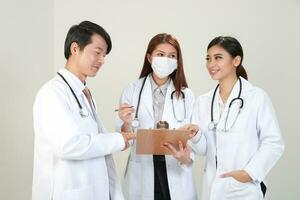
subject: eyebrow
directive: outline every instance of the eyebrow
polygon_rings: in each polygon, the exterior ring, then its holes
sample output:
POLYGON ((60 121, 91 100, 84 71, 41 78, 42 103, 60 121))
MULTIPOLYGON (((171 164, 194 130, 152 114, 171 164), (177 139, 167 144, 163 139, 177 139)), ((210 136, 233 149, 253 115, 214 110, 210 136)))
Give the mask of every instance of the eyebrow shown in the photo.
POLYGON ((215 54, 212 56, 223 56, 223 54, 219 53, 215 54))
MULTIPOLYGON (((167 53, 161 50, 156 50, 159 52, 160 52, 167 53)), ((176 52, 171 52, 168 54, 176 54, 176 52)))
POLYGON ((95 49, 98 49, 102 51, 104 50, 100 47, 95 47, 95 49))
POLYGON ((98 47, 96 47, 94 48, 103 52, 105 52, 106 55, 106 50, 102 49, 104 48, 98 47))

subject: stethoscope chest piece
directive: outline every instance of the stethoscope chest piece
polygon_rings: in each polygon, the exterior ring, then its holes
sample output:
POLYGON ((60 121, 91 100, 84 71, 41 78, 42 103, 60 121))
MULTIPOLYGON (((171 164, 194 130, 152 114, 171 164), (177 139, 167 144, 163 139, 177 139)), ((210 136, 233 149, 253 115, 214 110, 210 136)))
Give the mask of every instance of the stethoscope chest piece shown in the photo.
POLYGON ((211 121, 210 123, 209 121, 208 128, 210 131, 211 131, 215 129, 216 128, 216 124, 215 123, 211 121))
POLYGON ((138 128, 140 124, 138 119, 136 117, 132 122, 132 126, 134 129, 138 128))
POLYGON ((85 118, 89 116, 89 114, 87 110, 83 108, 81 108, 80 111, 80 116, 83 118, 85 118))

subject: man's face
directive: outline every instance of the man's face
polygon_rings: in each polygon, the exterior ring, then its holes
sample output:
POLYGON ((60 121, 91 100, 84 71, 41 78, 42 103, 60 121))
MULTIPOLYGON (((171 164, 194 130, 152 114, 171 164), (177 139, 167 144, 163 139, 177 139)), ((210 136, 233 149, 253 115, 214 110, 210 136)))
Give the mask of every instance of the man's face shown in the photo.
POLYGON ((100 68, 104 63, 104 59, 106 55, 107 45, 105 41, 102 37, 97 34, 93 34, 91 38, 91 43, 90 43, 84 47, 84 49, 77 51, 75 58, 78 74, 79 75, 81 80, 85 80, 88 77, 92 77, 96 76, 97 73, 100 68))

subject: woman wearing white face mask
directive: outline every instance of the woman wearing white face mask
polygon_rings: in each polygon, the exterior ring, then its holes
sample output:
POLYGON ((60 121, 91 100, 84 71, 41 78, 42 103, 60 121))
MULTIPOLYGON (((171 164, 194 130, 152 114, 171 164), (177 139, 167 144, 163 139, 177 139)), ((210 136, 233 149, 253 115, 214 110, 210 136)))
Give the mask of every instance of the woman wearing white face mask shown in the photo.
MULTIPOLYGON (((124 90, 120 100, 119 115, 117 119, 117 129, 132 131, 138 128, 155 128, 158 121, 167 121, 170 129, 181 127, 182 125, 190 123, 191 119, 194 97, 186 82, 183 67, 182 57, 179 44, 175 38, 168 34, 163 33, 157 35, 151 39, 147 49, 142 70, 140 75, 140 79, 132 83, 124 90)), ((179 144, 180 151, 173 150, 173 155, 162 156, 146 155, 136 155, 136 144, 133 142, 125 173, 123 190, 126 199, 133 200, 171 200, 192 200, 197 199, 193 181, 191 165, 192 163, 193 152, 179 144)), ((166 147, 172 150, 172 146, 166 145, 166 147)))

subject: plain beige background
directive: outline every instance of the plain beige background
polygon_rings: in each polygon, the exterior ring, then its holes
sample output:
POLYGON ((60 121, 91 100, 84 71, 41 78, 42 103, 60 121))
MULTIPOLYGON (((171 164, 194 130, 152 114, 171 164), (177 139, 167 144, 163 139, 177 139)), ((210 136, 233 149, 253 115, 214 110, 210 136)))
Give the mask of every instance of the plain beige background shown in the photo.
MULTIPOLYGON (((31 198, 32 167, 33 159, 33 144, 32 105, 38 89, 55 74, 58 69, 64 66, 63 45, 67 31, 71 25, 76 24, 83 20, 91 20, 103 26, 111 35, 113 43, 112 52, 106 58, 106 62, 97 77, 88 81, 89 85, 98 104, 98 113, 102 118, 108 130, 114 130, 114 109, 117 105, 119 97, 124 87, 137 78, 141 68, 148 42, 156 33, 165 32, 173 34, 179 41, 182 48, 186 75, 190 87, 197 96, 214 87, 216 83, 211 81, 205 68, 206 47, 210 40, 216 36, 223 35, 230 35, 239 39, 244 49, 245 58, 244 65, 247 71, 251 82, 265 89, 272 99, 278 118, 286 146, 285 154, 268 176, 268 189, 272 200, 293 199, 300 199, 298 182, 300 165, 299 153, 299 129, 297 124, 300 117, 299 100, 300 46, 300 0, 231 0, 221 1, 213 0, 183 1, 167 0, 163 1, 155 0, 150 1, 134 0, 130 1, 68 0, 33 0, 21 1, 13 0, 7 1, 1 0, 0 17, 0 44, 1 76, 0 121, 1 125, 0 136, 0 199, 22 200, 31 198)), ((198 156, 194 166, 194 176, 198 191, 200 192, 203 158, 198 156)), ((118 173, 121 179, 128 154, 128 151, 115 154, 118 173)))

